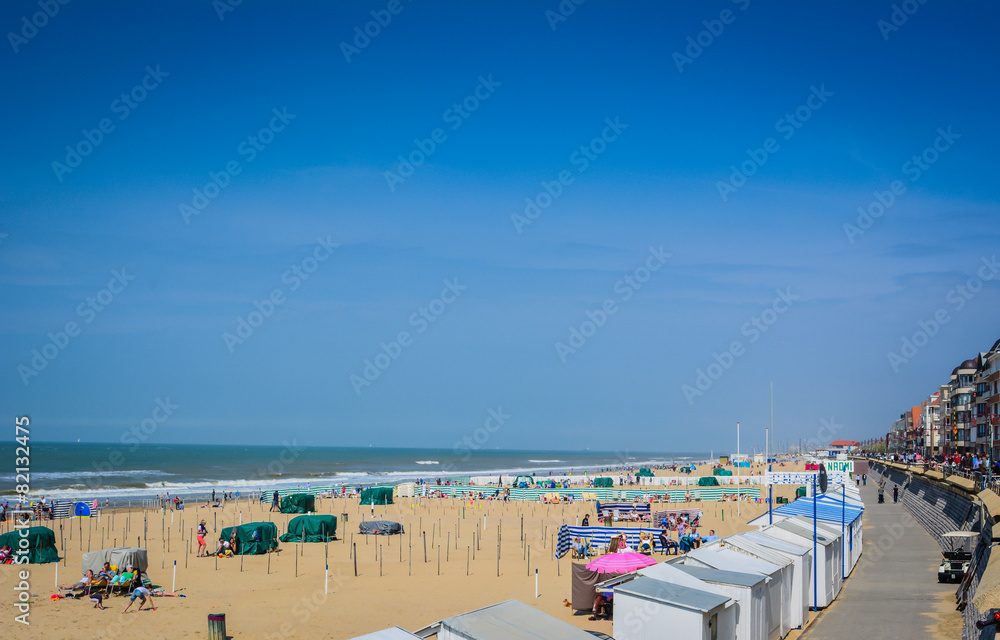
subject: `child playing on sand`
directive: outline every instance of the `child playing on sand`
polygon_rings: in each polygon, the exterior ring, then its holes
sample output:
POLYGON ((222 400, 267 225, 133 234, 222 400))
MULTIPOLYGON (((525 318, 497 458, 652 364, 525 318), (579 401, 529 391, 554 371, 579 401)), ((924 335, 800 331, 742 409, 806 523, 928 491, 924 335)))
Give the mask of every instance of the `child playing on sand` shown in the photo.
POLYGON ((153 593, 147 587, 140 586, 133 591, 130 597, 130 601, 126 607, 122 612, 123 614, 127 612, 136 599, 140 599, 141 601, 136 611, 141 611, 143 605, 147 602, 147 598, 149 599, 152 611, 157 610, 152 604, 153 593))

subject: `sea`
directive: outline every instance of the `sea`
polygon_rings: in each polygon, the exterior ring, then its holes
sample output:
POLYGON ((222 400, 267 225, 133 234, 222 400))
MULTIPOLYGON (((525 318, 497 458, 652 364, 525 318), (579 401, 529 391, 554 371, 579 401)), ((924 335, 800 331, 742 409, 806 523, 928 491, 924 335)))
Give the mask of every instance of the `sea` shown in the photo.
MULTIPOLYGON (((516 473, 543 475, 587 472, 708 460, 707 452, 625 452, 470 449, 305 447, 290 444, 276 446, 159 444, 42 443, 31 442, 29 460, 29 495, 36 498, 87 500, 108 498, 113 503, 151 498, 164 493, 190 499, 202 499, 214 492, 250 492, 289 488, 392 483, 422 479, 432 482, 441 479, 516 473)), ((0 444, 0 500, 13 500, 15 484, 15 444, 0 444)))

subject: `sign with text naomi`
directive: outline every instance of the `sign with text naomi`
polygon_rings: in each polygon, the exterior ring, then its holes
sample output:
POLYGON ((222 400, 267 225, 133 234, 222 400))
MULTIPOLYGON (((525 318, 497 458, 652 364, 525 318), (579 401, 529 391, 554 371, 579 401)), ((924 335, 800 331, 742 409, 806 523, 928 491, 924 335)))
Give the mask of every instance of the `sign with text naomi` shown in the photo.
POLYGON ((846 474, 849 478, 853 476, 854 470, 853 460, 828 460, 824 462, 828 474, 838 473, 842 474, 846 474))

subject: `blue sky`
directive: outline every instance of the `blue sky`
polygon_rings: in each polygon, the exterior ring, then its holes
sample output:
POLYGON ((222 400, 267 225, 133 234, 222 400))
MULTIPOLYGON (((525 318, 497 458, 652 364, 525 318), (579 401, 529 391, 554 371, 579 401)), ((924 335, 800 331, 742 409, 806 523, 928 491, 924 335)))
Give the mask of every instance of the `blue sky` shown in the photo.
POLYGON ((153 414, 160 398, 178 406, 149 438, 153 441, 447 446, 483 426, 491 409, 511 416, 491 430, 486 447, 732 450, 736 420, 742 421, 744 446, 762 445, 768 417, 768 381, 774 380, 776 439, 814 438, 832 417, 836 438, 871 438, 942 383, 955 365, 996 341, 997 277, 985 265, 997 251, 996 111, 1000 46, 991 30, 1000 9, 988 3, 926 3, 890 32, 893 3, 585 2, 552 27, 557 2, 401 3, 384 27, 371 23, 390 3, 245 2, 222 15, 208 2, 69 3, 36 30, 24 26, 40 9, 36 2, 6 2, 0 11, 8 48, 0 54, 5 90, 0 119, 6 152, 0 159, 0 406, 7 415, 31 414, 37 439, 111 441, 153 414), (903 363, 888 357, 942 308, 949 319, 903 363), (386 180, 400 162, 436 136, 433 148, 403 181, 386 180), (888 202, 894 180, 903 187, 880 216, 859 226, 857 209, 888 202), (982 266, 989 277, 975 294, 957 292, 982 266), (374 36, 346 58, 342 47, 367 27, 374 36), (267 317, 250 315, 274 292, 280 302, 267 317), (598 327, 585 324, 607 303, 616 308, 598 327), (917 173, 910 159, 936 144, 917 173), (546 205, 525 222, 526 199, 546 205), (568 352, 572 332, 591 334, 568 352), (60 337, 72 321, 77 335, 60 337))

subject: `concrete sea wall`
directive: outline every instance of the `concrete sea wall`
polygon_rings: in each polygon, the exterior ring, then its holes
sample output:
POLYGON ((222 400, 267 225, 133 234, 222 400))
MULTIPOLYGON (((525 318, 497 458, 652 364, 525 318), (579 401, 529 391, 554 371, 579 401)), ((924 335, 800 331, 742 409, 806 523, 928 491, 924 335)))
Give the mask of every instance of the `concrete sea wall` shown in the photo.
POLYGON ((922 465, 870 462, 869 479, 885 482, 885 498, 891 501, 893 486, 899 486, 902 505, 923 528, 941 544, 943 533, 957 530, 976 531, 980 533, 979 543, 974 554, 969 573, 956 590, 956 607, 962 611, 964 620, 963 640, 994 640, 996 633, 996 626, 980 630, 975 627, 975 622, 982 619, 994 609, 1000 609, 1000 554, 991 554, 993 524, 1000 518, 1000 496, 988 490, 978 492, 972 480, 956 476, 944 476, 938 472, 925 470, 922 465))

